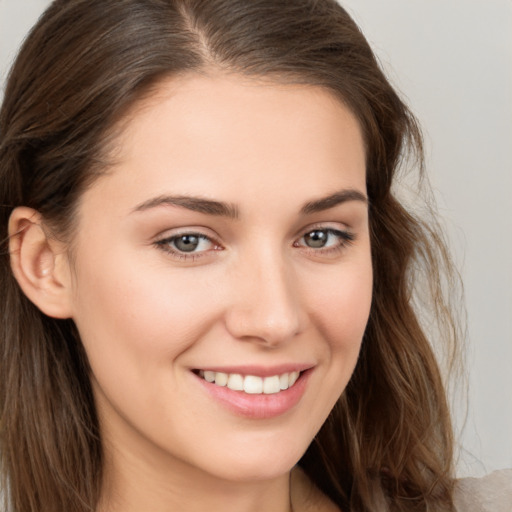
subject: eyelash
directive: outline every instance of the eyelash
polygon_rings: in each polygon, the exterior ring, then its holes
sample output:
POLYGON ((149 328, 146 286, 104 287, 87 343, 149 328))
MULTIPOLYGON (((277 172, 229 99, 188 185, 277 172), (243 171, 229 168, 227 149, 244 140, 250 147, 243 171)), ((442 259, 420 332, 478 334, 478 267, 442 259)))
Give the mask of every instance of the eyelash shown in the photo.
MULTIPOLYGON (((211 251, 222 250, 222 246, 216 242, 210 237, 201 233, 191 231, 181 233, 155 241, 155 245, 161 250, 182 261, 194 261, 205 256, 211 251), (175 242, 181 238, 186 236, 191 237, 195 237, 202 241, 209 241, 212 245, 214 249, 188 253, 172 247, 175 242)), ((311 253, 318 255, 333 255, 341 251, 352 244, 356 238, 354 234, 348 231, 340 230, 332 228, 319 226, 311 228, 302 235, 298 240, 293 243, 293 247, 300 247, 311 253), (300 243, 307 235, 310 235, 315 232, 323 232, 330 236, 336 236, 339 240, 335 245, 326 247, 313 248, 300 243)))
POLYGON ((185 232, 170 236, 155 242, 155 245, 160 249, 174 257, 180 260, 187 261, 194 261, 199 258, 205 256, 208 250, 197 252, 193 252, 187 253, 176 248, 172 248, 172 244, 177 240, 184 237, 196 237, 201 241, 209 241, 215 248, 211 250, 220 250, 220 245, 215 243, 215 241, 210 237, 201 233, 190 231, 192 232, 185 232))
POLYGON ((326 227, 314 227, 303 234, 298 241, 294 242, 293 247, 301 247, 314 254, 329 255, 335 255, 352 244, 355 240, 355 236, 352 232, 326 227), (308 235, 310 235, 315 232, 321 232, 325 233, 329 236, 334 236, 338 238, 338 241, 332 246, 316 248, 311 247, 298 243, 308 235))

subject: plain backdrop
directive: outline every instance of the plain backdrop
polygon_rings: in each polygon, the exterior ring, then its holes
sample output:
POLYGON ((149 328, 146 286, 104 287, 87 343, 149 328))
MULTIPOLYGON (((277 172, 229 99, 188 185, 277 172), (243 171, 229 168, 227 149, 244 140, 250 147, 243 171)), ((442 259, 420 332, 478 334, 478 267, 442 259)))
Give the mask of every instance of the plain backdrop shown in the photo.
MULTIPOLYGON (((512 124, 512 0, 346 0, 341 2, 354 17, 371 43, 388 75, 421 121, 426 137, 428 167, 442 215, 447 226, 451 245, 465 284, 468 318, 468 338, 469 407, 464 429, 459 435, 462 448, 458 469, 459 476, 478 476, 499 468, 512 467, 512 124)), ((0 0, 0 86, 2 90, 7 70, 23 37, 49 2, 45 0, 0 0)), ((464 418, 458 413, 457 423, 461 426, 464 418)))

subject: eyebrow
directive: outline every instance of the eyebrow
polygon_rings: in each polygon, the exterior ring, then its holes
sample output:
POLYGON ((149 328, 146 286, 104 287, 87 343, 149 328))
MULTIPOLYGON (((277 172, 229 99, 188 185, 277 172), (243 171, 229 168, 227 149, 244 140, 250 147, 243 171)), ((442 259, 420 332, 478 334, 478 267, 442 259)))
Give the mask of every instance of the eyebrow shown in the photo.
MULTIPOLYGON (((239 209, 235 204, 222 202, 198 197, 182 195, 176 196, 163 195, 148 200, 140 204, 131 211, 136 212, 140 212, 161 206, 177 206, 201 213, 235 219, 239 219, 239 209)), ((366 196, 358 190, 352 189, 345 189, 322 198, 305 203, 300 210, 301 214, 306 215, 327 210, 345 202, 354 201, 359 201, 367 204, 368 200, 366 196)))
POLYGON ((324 211, 349 201, 359 201, 368 204, 368 199, 366 195, 355 189, 344 189, 346 190, 339 191, 325 197, 312 201, 306 203, 301 209, 301 214, 310 214, 324 211))
POLYGON ((162 195, 148 200, 135 207, 133 212, 139 212, 160 206, 176 206, 181 207, 204 214, 226 217, 236 219, 240 216, 236 205, 203 198, 183 195, 175 196, 162 195))

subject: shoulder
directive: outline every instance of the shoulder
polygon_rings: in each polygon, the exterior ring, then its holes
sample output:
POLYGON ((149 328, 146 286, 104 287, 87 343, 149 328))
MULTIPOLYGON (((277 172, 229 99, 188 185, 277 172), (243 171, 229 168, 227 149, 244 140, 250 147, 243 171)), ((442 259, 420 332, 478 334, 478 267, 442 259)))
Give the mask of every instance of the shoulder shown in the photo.
POLYGON ((512 512, 512 468, 496 471, 485 477, 481 478, 465 478, 457 481, 456 485, 454 498, 457 512, 512 512))
POLYGON ((304 472, 297 466, 292 470, 291 481, 292 504, 294 512, 340 512, 340 509, 325 495, 315 486, 304 472))

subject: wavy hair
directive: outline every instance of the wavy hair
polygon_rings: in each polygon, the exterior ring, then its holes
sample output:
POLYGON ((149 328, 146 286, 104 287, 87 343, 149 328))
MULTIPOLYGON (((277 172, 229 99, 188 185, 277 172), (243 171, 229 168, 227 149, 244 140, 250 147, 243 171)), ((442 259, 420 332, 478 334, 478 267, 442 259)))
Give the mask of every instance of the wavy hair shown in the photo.
POLYGON ((14 207, 22 205, 38 210, 51 230, 64 240, 72 240, 76 206, 81 194, 105 169, 107 154, 124 113, 163 79, 183 73, 210 69, 288 83, 308 84, 328 89, 353 112, 362 127, 366 150, 372 256, 374 275, 373 302, 359 360, 350 383, 299 463, 314 483, 343 510, 357 512, 388 511, 452 511, 452 430, 443 381, 432 347, 432 334, 452 359, 456 351, 457 325, 450 311, 444 287, 451 282, 450 260, 437 224, 431 218, 427 224, 399 201, 395 190, 397 175, 411 161, 422 175, 422 137, 414 117, 387 80, 366 40, 348 13, 333 0, 57 0, 52 3, 26 39, 9 76, 0 116, 0 416, 0 462, 7 510, 15 512, 94 512, 101 491, 103 458, 101 436, 89 376, 87 358, 73 322, 46 317, 25 297, 11 273, 8 246, 8 219, 14 207), (434 330, 415 305, 419 301, 431 307, 434 330))

